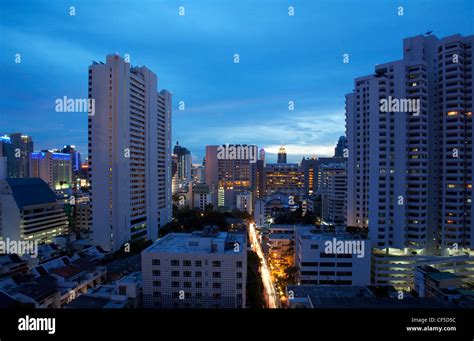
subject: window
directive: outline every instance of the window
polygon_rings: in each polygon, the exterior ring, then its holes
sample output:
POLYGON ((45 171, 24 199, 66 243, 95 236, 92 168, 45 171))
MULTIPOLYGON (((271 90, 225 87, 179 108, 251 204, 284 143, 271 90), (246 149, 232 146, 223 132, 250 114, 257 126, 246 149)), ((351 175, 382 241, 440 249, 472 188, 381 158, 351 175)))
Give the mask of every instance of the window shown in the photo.
POLYGON ((184 260, 183 262, 183 266, 191 266, 191 260, 184 260))
POLYGON ((152 261, 152 265, 157 266, 161 265, 160 264, 160 259, 153 259, 152 261))
POLYGON ((192 287, 192 283, 190 282, 185 282, 183 284, 185 289, 186 288, 191 288, 192 287))
POLYGON ((153 287, 161 287, 161 281, 153 281, 153 287))
POLYGON ((241 268, 243 263, 241 262, 243 261, 237 261, 236 263, 236 267, 241 268))
POLYGON ((202 267, 202 261, 200 260, 196 260, 195 262, 195 266, 198 267, 202 267))
POLYGON ((195 284, 195 288, 202 288, 202 282, 196 282, 195 284))
POLYGON ((179 260, 171 260, 171 266, 179 266, 179 260))
POLYGON ((161 292, 157 291, 153 291, 153 297, 161 297, 161 292))
POLYGON ((219 272, 213 272, 212 277, 215 278, 221 278, 221 273, 219 272))
POLYGON ((213 283, 212 288, 215 289, 221 289, 221 283, 213 283))
POLYGON ((184 271, 183 274, 184 277, 191 277, 192 276, 192 272, 190 271, 184 271))
POLYGON ((172 271, 171 273, 171 277, 179 277, 179 271, 172 271))
POLYGON ((174 281, 171 283, 171 286, 174 288, 176 288, 180 286, 180 282, 174 281))
POLYGON ((161 274, 160 270, 153 270, 152 273, 153 276, 160 276, 161 274))
POLYGON ((236 289, 242 289, 242 283, 237 283, 236 285, 236 289))
POLYGON ((202 277, 202 272, 200 271, 196 271, 195 273, 195 277, 199 278, 202 277))
POLYGON ((242 277, 242 272, 237 272, 236 275, 237 278, 241 279, 242 277))
POLYGON ((221 262, 219 261, 213 261, 212 264, 213 267, 221 267, 221 262))

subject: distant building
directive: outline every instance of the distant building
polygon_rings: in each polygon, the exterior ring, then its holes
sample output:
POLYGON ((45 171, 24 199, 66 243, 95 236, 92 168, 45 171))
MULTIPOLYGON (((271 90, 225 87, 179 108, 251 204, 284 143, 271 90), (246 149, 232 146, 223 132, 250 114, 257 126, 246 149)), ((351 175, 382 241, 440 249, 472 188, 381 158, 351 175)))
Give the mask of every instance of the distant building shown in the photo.
POLYGON ((15 178, 32 177, 29 173, 29 156, 33 151, 33 142, 30 136, 19 133, 15 133, 11 134, 0 134, 0 156, 4 156, 7 157, 7 177, 15 178))
POLYGON ((53 237, 64 234, 68 231, 68 221, 66 215, 61 206, 57 201, 54 193, 48 185, 42 180, 38 178, 8 178, 4 180, 0 180, 0 234, 4 240, 8 238, 19 241, 24 240, 37 241, 41 243, 51 242, 53 237))
POLYGON ((346 226, 346 204, 347 186, 346 163, 334 163, 332 164, 324 164, 320 166, 318 171, 319 175, 319 182, 320 182, 317 194, 321 194, 321 217, 324 221, 335 225, 342 226, 346 226))
POLYGON ((187 148, 180 146, 178 140, 173 150, 173 154, 177 156, 177 165, 178 181, 191 181, 192 179, 191 173, 192 161, 191 153, 187 148))
POLYGON ((270 196, 278 192, 280 193, 284 193, 289 196, 298 197, 302 197, 304 194, 304 169, 296 163, 288 163, 267 164, 264 168, 264 186, 266 196, 270 196))
MULTIPOLYGON (((215 208, 220 207, 236 208, 236 194, 251 190, 255 185, 255 180, 256 160, 252 160, 249 155, 238 155, 219 158, 219 149, 221 146, 212 145, 214 146, 206 146, 206 182, 209 186, 213 197, 213 205, 215 208)), ((253 145, 249 146, 245 145, 225 145, 240 148, 251 148, 258 151, 258 147, 253 145)), ((253 155, 255 158, 259 155, 253 155)))
POLYGON ((204 232, 184 233, 171 233, 160 239, 142 252, 142 264, 144 307, 151 308, 245 308, 246 296, 247 258, 246 240, 245 235, 213 231, 210 227, 206 227, 204 232))
POLYGON ((193 192, 193 207, 204 211, 205 210, 207 205, 212 203, 212 195, 210 192, 209 186, 206 184, 197 183, 194 185, 193 192))
POLYGON ((73 173, 77 175, 80 171, 82 163, 81 158, 81 154, 77 151, 75 146, 73 145, 65 145, 61 151, 61 153, 70 154, 71 156, 71 161, 72 169, 73 173))
POLYGON ((253 207, 252 194, 253 193, 249 192, 238 193, 236 199, 237 203, 236 205, 237 209, 243 212, 247 212, 250 216, 253 212, 253 207))
POLYGON ((52 189, 59 189, 71 187, 73 181, 72 176, 72 167, 71 156, 70 154, 47 151, 40 152, 35 152, 30 154, 30 159, 29 164, 31 177, 35 177, 40 178, 47 182, 52 189))
POLYGON ((192 181, 195 183, 205 183, 205 170, 204 166, 198 165, 193 165, 191 169, 191 171, 192 181))
POLYGON ((285 148, 282 146, 281 146, 278 153, 277 159, 277 163, 282 164, 286 164, 287 162, 287 154, 285 148))

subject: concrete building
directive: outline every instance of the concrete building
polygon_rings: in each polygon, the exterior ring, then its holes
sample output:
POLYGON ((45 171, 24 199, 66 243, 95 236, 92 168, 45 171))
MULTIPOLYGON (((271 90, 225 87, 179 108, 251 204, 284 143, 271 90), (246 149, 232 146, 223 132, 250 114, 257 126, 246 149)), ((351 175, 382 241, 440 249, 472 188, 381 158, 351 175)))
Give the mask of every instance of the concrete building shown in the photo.
POLYGON ((177 169, 178 181, 192 181, 191 171, 192 163, 192 159, 190 151, 187 148, 180 146, 178 140, 173 150, 173 155, 176 155, 177 161, 177 169))
POLYGON ((382 248, 411 248, 419 250, 428 249, 436 254, 456 244, 460 247, 472 248, 474 242, 472 214, 472 171, 473 167, 472 148, 472 58, 474 36, 463 37, 456 35, 440 39, 430 35, 405 39, 403 45, 403 60, 377 65, 373 75, 356 78, 354 91, 346 96, 346 118, 349 155, 348 166, 348 225, 368 228, 375 247, 382 248), (391 105, 388 111, 383 105, 389 101, 391 105), (412 104, 413 110, 403 103, 412 104))
POLYGON ((199 209, 203 211, 205 210, 207 205, 212 203, 212 196, 210 192, 209 186, 207 184, 197 183, 195 185, 194 183, 193 194, 193 207, 199 209))
POLYGON ((304 170, 299 164, 295 163, 285 163, 267 164, 264 168, 264 183, 266 196, 270 196, 277 192, 284 193, 289 196, 298 197, 302 197, 304 194, 304 170))
POLYGON ((4 240, 7 238, 17 241, 37 241, 40 243, 47 243, 51 242, 53 237, 67 233, 68 229, 68 221, 65 213, 61 206, 57 201, 54 193, 44 181, 38 178, 8 178, 4 180, 0 180, 0 235, 4 240))
POLYGON ((250 215, 254 214, 253 213, 253 206, 252 193, 250 192, 245 192, 237 194, 236 199, 236 208, 241 211, 246 212, 250 215))
POLYGON ((182 233, 171 233, 160 239, 142 252, 142 264, 144 307, 153 308, 244 308, 246 300, 247 252, 245 235, 220 232, 216 232, 207 226, 204 232, 182 233))
MULTIPOLYGON (((248 153, 238 153, 234 155, 223 154, 221 158, 219 152, 220 148, 227 147, 243 149, 247 150, 250 149, 258 151, 258 147, 253 145, 228 145, 218 146, 215 145, 211 146, 206 146, 206 182, 209 186, 213 197, 213 205, 215 208, 219 206, 232 208, 236 208, 236 195, 241 192, 252 190, 255 185, 256 161, 252 160, 248 153)), ((257 155, 252 156, 257 157, 257 155)))
POLYGON ((346 193, 347 183, 346 181, 347 177, 345 167, 346 169, 346 163, 335 163, 333 164, 326 164, 319 167, 320 186, 317 194, 321 194, 321 218, 328 223, 340 226, 346 226, 346 193))
POLYGON ((12 134, 0 134, 0 155, 7 158, 7 177, 15 178, 34 177, 29 174, 29 156, 33 151, 33 142, 30 136, 20 133, 14 133, 12 134))
POLYGON ((72 173, 72 167, 71 154, 67 153, 61 153, 50 151, 44 151, 40 152, 36 152, 30 153, 30 157, 29 164, 31 177, 41 178, 54 190, 72 187, 73 182, 72 173))
POLYGON ((295 234, 295 264, 298 268, 298 272, 297 276, 300 284, 325 284, 348 285, 369 285, 370 281, 370 274, 371 248, 370 241, 361 237, 344 232, 336 233, 317 231, 314 226, 296 227, 295 234))
POLYGON ((89 68, 89 99, 95 100, 95 113, 89 115, 89 171, 92 199, 92 230, 94 242, 105 250, 117 251, 125 242, 141 239, 156 240, 158 229, 170 221, 172 216, 171 180, 171 93, 165 90, 157 93, 157 75, 144 66, 133 67, 118 55, 108 55, 105 63, 94 63, 89 68))

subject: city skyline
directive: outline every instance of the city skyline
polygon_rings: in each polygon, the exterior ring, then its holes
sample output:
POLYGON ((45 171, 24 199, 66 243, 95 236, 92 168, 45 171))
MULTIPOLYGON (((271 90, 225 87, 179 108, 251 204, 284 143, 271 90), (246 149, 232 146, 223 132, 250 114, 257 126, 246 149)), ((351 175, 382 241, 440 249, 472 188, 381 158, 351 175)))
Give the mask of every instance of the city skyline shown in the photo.
MULTIPOLYGON (((30 5, 10 4, 5 6, 1 28, 4 38, 0 55, 2 68, 12 77, 2 80, 2 131, 11 133, 17 131, 33 136, 36 150, 55 148, 68 144, 76 145, 83 156, 87 156, 87 113, 55 113, 55 100, 59 98, 87 98, 87 68, 92 60, 103 61, 108 53, 130 54, 131 65, 145 65, 158 74, 158 86, 173 92, 173 139, 191 151, 194 163, 201 163, 207 145, 230 143, 255 144, 265 149, 270 160, 275 159, 280 145, 284 145, 288 154, 288 162, 299 162, 304 155, 332 156, 339 136, 344 134, 344 95, 353 89, 353 78, 372 72, 372 65, 402 58, 400 46, 403 38, 422 34, 431 28, 439 38, 455 34, 468 35, 473 29, 469 18, 454 17, 460 8, 473 11, 469 1, 454 1, 457 5, 425 2, 414 4, 406 1, 381 3, 367 2, 377 15, 367 16, 365 7, 358 4, 328 3, 316 4, 294 3, 294 16, 289 16, 287 2, 281 2, 281 6, 268 6, 248 2, 216 6, 211 3, 146 3, 145 7, 152 15, 143 20, 143 26, 131 27, 115 15, 115 7, 85 3, 78 4, 72 16, 68 2, 52 5, 39 2, 30 5), (88 29, 80 27, 84 20, 94 20, 101 11, 97 6, 112 13, 98 26, 96 38, 88 29), (151 22, 163 20, 168 26, 152 31, 143 29, 151 22), (357 37, 364 35, 369 40, 364 47, 359 46, 357 37), (46 28, 38 24, 38 15, 52 24, 46 28), (315 23, 335 29, 318 33, 315 23), (361 17, 365 23, 364 28, 353 29, 361 17), (54 39, 49 36, 49 30, 59 28, 54 39), (14 63, 17 52, 21 55, 21 63, 14 63), (294 111, 289 110, 289 101, 294 102, 294 111), (438 21, 438 13, 443 13, 444 21, 438 21), (343 61, 345 52, 350 60, 347 64, 343 61), (403 15, 399 15, 398 6, 403 6, 403 15), (235 63, 235 53, 239 54, 239 63, 235 63), (176 58, 176 46, 182 52, 176 58), (422 12, 424 21, 416 20, 422 12), (184 16, 180 16, 180 5, 184 10, 184 16), (185 109, 179 110, 181 100, 185 109), (49 129, 43 129, 46 120, 49 129), (373 31, 374 25, 382 29, 373 31)), ((129 8, 128 16, 140 16, 142 8, 129 8)))

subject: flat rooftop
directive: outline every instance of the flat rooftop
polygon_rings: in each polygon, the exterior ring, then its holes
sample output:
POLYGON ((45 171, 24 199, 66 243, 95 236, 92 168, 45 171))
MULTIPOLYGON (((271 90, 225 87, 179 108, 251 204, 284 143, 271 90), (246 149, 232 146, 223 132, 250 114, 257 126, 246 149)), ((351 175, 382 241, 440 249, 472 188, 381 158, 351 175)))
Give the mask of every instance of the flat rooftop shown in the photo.
POLYGON ((202 254, 223 253, 242 253, 246 245, 246 239, 244 234, 236 234, 224 232, 220 232, 212 234, 206 234, 202 232, 194 232, 192 233, 171 233, 158 240, 142 252, 145 253, 198 253, 202 254), (235 252, 234 247, 236 242, 240 245, 239 252, 235 252))

